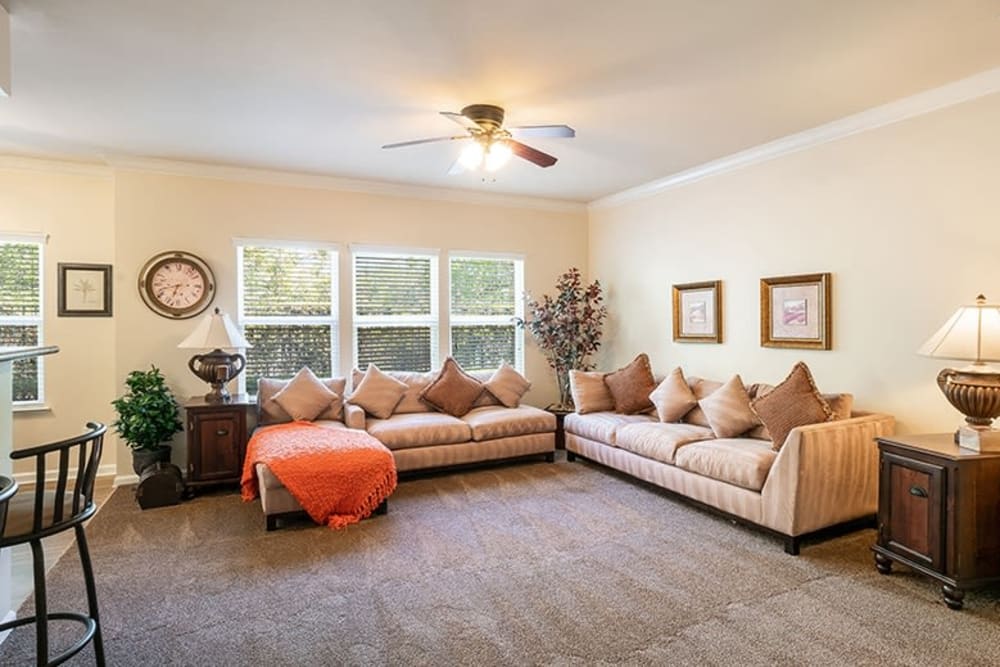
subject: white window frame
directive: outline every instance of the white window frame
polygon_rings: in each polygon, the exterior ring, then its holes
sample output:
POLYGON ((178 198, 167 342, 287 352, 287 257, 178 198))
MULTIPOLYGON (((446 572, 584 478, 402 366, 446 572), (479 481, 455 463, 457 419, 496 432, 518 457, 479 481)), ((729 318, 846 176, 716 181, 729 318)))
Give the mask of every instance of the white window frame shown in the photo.
POLYGON ((429 327, 431 332, 430 349, 431 370, 437 369, 441 362, 440 355, 441 325, 440 320, 439 269, 441 252, 437 249, 359 245, 351 245, 352 342, 352 365, 358 369, 359 355, 358 329, 373 327, 429 327), (430 259, 430 313, 426 315, 358 315, 357 310, 357 260, 358 256, 375 257, 406 258, 410 257, 430 259))
MULTIPOLYGON (((233 242, 236 250, 237 292, 237 325, 244 334, 246 325, 291 325, 300 324, 312 326, 325 325, 329 327, 331 350, 330 365, 332 378, 340 375, 340 357, 339 350, 340 328, 339 297, 339 261, 340 249, 339 244, 307 241, 248 238, 234 238, 233 242), (294 249, 323 249, 330 253, 331 292, 330 316, 261 316, 245 317, 244 312, 244 282, 243 251, 245 247, 287 248, 294 249)), ((246 393, 246 375, 241 373, 238 379, 239 393, 246 393)))
POLYGON ((479 325, 494 326, 514 326, 515 334, 515 359, 509 362, 520 372, 524 374, 524 330, 516 325, 514 320, 518 318, 523 319, 525 311, 524 292, 524 255, 513 253, 495 253, 476 251, 454 251, 448 252, 447 264, 448 276, 448 353, 452 354, 451 328, 458 326, 475 326, 479 325), (513 261, 515 266, 514 305, 514 316, 456 315, 451 312, 452 305, 451 301, 452 263, 453 259, 487 259, 513 261))
MULTIPOLYGON (((0 243, 9 244, 37 244, 39 248, 39 308, 37 316, 0 316, 0 324, 14 326, 38 326, 37 346, 44 346, 45 286, 44 279, 46 235, 42 234, 20 234, 0 232, 0 243)), ((35 357, 37 365, 37 399, 32 401, 13 401, 14 410, 29 410, 45 406, 45 386, 44 357, 35 357)))

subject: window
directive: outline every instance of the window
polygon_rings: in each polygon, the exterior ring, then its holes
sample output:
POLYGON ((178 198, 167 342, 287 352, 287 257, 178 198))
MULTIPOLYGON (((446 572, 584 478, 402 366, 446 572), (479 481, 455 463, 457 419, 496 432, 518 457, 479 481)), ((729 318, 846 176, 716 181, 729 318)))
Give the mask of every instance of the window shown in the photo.
POLYGON ((450 318, 451 354, 465 370, 496 369, 503 360, 523 371, 523 333, 514 325, 514 317, 523 317, 523 260, 516 258, 467 255, 452 255, 450 259, 450 318))
MULTIPOLYGON (((42 300, 42 241, 38 237, 0 236, 0 346, 37 346, 42 344, 43 337, 42 300)), ((21 360, 13 362, 13 402, 18 403, 40 403, 44 400, 43 387, 43 368, 41 358, 21 360)))
POLYGON ((417 251, 383 252, 358 249, 354 254, 354 332, 356 365, 363 370, 370 362, 385 370, 428 371, 437 365, 438 331, 438 263, 436 254, 417 251))
POLYGON ((254 347, 247 350, 247 368, 244 375, 247 393, 256 394, 259 377, 290 378, 306 365, 319 377, 330 377, 337 373, 338 310, 337 305, 337 252, 334 247, 265 241, 237 241, 239 322, 247 339, 254 347))

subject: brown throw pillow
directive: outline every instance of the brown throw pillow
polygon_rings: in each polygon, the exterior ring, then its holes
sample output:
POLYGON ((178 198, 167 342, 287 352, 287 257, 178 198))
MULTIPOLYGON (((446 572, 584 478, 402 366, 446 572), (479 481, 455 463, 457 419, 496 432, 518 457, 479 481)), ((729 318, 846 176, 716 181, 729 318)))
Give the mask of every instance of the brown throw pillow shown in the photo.
POLYGON ((312 421, 327 409, 335 399, 339 401, 340 397, 319 380, 308 367, 303 367, 288 383, 285 387, 275 394, 272 400, 277 404, 296 421, 312 421))
POLYGON ((649 397, 656 409, 658 417, 661 422, 677 422, 694 407, 698 404, 698 400, 684 378, 681 368, 677 367, 656 387, 649 397))
POLYGON ((493 395, 503 406, 510 408, 518 407, 521 397, 531 388, 531 383, 509 364, 504 361, 494 374, 483 385, 486 391, 493 395))
POLYGON ((569 376, 571 395, 575 410, 578 414, 586 414, 596 412, 613 411, 615 407, 613 398, 604 380, 605 373, 574 370, 569 370, 569 376))
POLYGON ((715 435, 719 438, 729 438, 739 436, 759 424, 759 420, 751 408, 750 398, 740 376, 737 374, 717 390, 698 402, 704 412, 715 435))
POLYGON ((604 379, 613 398, 616 412, 627 414, 634 414, 648 411, 654 407, 649 397, 656 386, 648 357, 645 353, 641 353, 634 360, 624 367, 614 372, 607 374, 604 379))
POLYGON ((439 410, 456 417, 460 417, 468 412, 484 389, 480 382, 463 371, 460 366, 452 357, 448 357, 436 379, 421 392, 420 397, 424 402, 439 410))
POLYGON ((407 390, 406 384, 384 373, 373 364, 369 364, 364 376, 356 386, 348 401, 363 408, 367 413, 377 418, 386 419, 392 415, 393 411, 407 390))
POLYGON ((786 379, 772 390, 752 401, 752 407, 771 435, 773 450, 780 450, 791 430, 795 427, 828 421, 834 419, 834 413, 818 391, 808 367, 802 362, 797 362, 786 379))

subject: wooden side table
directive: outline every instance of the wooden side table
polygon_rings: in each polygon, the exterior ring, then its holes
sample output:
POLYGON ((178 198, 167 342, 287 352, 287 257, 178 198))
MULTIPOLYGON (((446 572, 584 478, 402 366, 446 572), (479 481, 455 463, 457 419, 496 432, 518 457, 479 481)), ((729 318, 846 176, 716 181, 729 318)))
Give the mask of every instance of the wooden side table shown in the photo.
POLYGON ((201 397, 194 397, 185 402, 187 447, 187 483, 190 488, 212 484, 238 483, 241 477, 248 436, 247 429, 247 413, 254 404, 244 395, 236 395, 227 403, 208 403, 201 397))
POLYGON ((558 450, 565 450, 565 441, 564 420, 566 416, 572 413, 572 411, 563 410, 552 407, 549 407, 545 409, 556 416, 557 424, 555 434, 555 448, 558 450))
POLYGON ((952 609, 962 609, 965 590, 1000 581, 1000 452, 981 453, 959 448, 950 434, 904 436, 878 439, 880 455, 880 478, 877 544, 873 546, 876 567, 881 574, 890 574, 893 562, 902 563, 940 582, 945 603, 952 609))

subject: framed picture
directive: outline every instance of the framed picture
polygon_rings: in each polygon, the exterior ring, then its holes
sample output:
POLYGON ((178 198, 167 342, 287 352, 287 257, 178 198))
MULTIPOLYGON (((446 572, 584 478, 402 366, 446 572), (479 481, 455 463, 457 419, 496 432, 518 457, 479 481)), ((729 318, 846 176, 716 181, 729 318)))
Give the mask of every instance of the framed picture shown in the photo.
POLYGON ((112 264, 88 264, 58 263, 58 315, 70 317, 112 317, 112 264))
POLYGON ((831 273, 762 278, 760 284, 761 346, 766 347, 828 350, 832 348, 831 273))
POLYGON ((672 292, 673 330, 673 341, 680 342, 722 343, 722 284, 719 280, 704 282, 673 285, 672 292))

